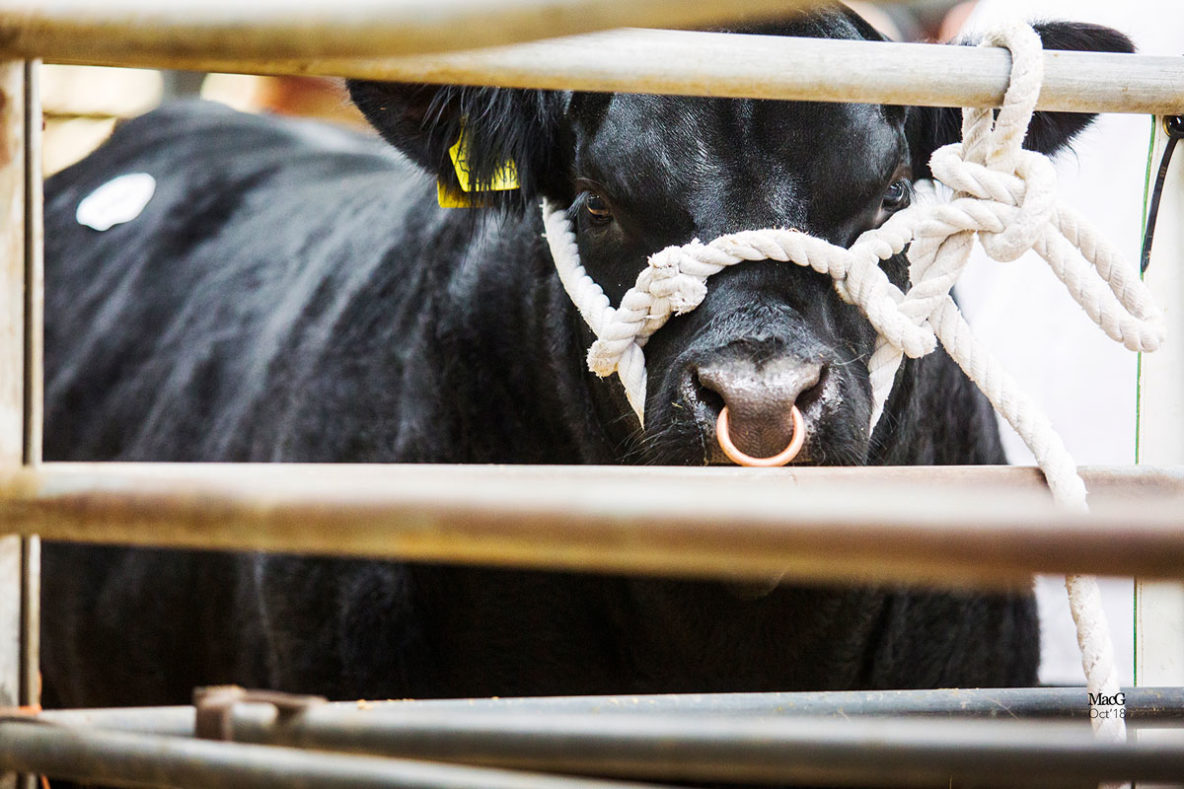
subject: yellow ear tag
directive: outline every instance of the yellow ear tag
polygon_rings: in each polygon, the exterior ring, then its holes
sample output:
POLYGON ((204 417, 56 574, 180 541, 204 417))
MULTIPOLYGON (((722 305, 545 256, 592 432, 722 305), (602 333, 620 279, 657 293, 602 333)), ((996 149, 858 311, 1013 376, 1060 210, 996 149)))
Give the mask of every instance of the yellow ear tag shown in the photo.
POLYGON ((462 191, 447 183, 443 179, 437 178, 437 197, 439 206, 445 208, 470 208, 481 207, 486 203, 482 198, 462 191))
POLYGON ((447 208, 482 207, 486 202, 474 194, 491 191, 507 191, 520 188, 517 174, 516 163, 511 159, 505 161, 494 173, 489 183, 476 190, 471 180, 468 162, 468 142, 463 124, 457 140, 449 149, 460 191, 438 178, 437 183, 437 194, 439 206, 447 208))

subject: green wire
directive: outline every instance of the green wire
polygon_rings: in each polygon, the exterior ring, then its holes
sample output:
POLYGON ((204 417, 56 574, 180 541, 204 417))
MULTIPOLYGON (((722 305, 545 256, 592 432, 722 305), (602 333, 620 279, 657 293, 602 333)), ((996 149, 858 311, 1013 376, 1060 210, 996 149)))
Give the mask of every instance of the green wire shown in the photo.
MULTIPOLYGON (((1156 134, 1159 119, 1155 116, 1151 116, 1151 123, 1144 185, 1142 219, 1139 239, 1144 237, 1146 230, 1148 205, 1150 197, 1152 172, 1152 163, 1154 159, 1156 134)), ((1136 378, 1135 443, 1135 465, 1140 464, 1141 458, 1140 435, 1141 431, 1142 369, 1143 355, 1140 351, 1137 355, 1136 378)), ((1138 637, 1139 589, 1137 580, 1133 580, 1132 647, 1133 684, 1138 687, 1138 637)), ((1140 279, 1144 278, 1144 274, 1140 271, 1140 279)))

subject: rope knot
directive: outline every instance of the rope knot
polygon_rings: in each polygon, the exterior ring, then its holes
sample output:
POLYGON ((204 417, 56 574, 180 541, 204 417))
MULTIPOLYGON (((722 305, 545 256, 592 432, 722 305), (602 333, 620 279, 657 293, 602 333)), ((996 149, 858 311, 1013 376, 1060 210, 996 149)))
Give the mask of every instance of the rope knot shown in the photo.
POLYGON ((656 299, 664 301, 675 314, 684 314, 691 311, 701 304, 707 293, 705 278, 686 271, 686 262, 694 259, 694 253, 706 248, 696 239, 685 247, 670 247, 650 256, 648 263, 651 273, 651 278, 648 290, 656 299))
POLYGON ((1015 165, 1009 169, 1003 161, 988 166, 967 159, 964 147, 959 143, 938 148, 931 157, 930 166, 935 178, 955 190, 957 200, 971 199, 976 202, 972 205, 962 202, 967 214, 966 222, 953 230, 972 230, 978 232, 984 248, 993 259, 1005 262, 1014 260, 1035 246, 1045 230, 1053 223, 1056 213, 1056 179, 1054 167, 1045 156, 1029 151, 1017 151, 1009 162, 1015 165))
POLYGON ((1016 201, 1013 206, 1005 208, 1002 204, 998 204, 997 212, 1005 227, 1000 231, 980 231, 980 240, 985 250, 993 259, 1003 262, 1013 261, 1034 247, 1046 230, 1052 227, 1056 211, 1056 178, 1053 165, 1045 156, 1023 150, 1019 155, 1015 176, 1019 181, 1018 194, 1013 191, 1012 196, 1016 201))

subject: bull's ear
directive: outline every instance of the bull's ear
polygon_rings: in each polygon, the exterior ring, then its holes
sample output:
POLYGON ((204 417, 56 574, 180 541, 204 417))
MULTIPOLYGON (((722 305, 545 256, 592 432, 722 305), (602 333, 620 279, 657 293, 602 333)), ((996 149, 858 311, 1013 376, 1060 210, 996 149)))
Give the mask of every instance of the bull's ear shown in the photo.
MULTIPOLYGON (((941 146, 961 140, 961 111, 955 108, 917 108, 909 109, 907 125, 914 176, 919 178, 931 176, 928 164, 932 152, 941 146)), ((1084 23, 1056 22, 1043 22, 1032 25, 1042 40, 1045 49, 1132 53, 1135 49, 1132 43, 1124 34, 1106 27, 1084 23)), ((1048 154, 1062 148, 1091 123, 1096 115, 1081 113, 1038 112, 1034 115, 1024 142, 1025 148, 1048 154)))
POLYGON ((348 85, 354 103, 386 140, 450 188, 459 186, 455 164, 449 151, 459 140, 463 130, 465 167, 474 189, 481 190, 504 178, 506 162, 513 162, 520 189, 502 195, 527 201, 541 192, 549 179, 557 178, 557 143, 564 104, 562 95, 554 92, 480 87, 446 86, 349 80, 348 85))

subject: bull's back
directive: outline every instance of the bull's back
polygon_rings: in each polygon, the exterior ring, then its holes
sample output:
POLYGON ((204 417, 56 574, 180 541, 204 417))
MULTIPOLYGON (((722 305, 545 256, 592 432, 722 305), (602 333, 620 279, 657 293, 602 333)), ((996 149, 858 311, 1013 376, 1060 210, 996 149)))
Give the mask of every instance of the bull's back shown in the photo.
POLYGON ((416 176, 380 142, 339 130, 240 114, 215 104, 179 104, 126 123, 100 151, 48 181, 46 187, 46 458, 56 460, 270 460, 285 428, 282 420, 300 406, 314 361, 332 352, 328 340, 367 282, 379 276, 406 217, 416 176), (155 192, 137 218, 101 232, 76 221, 78 203, 115 177, 144 172, 155 178, 155 192))

